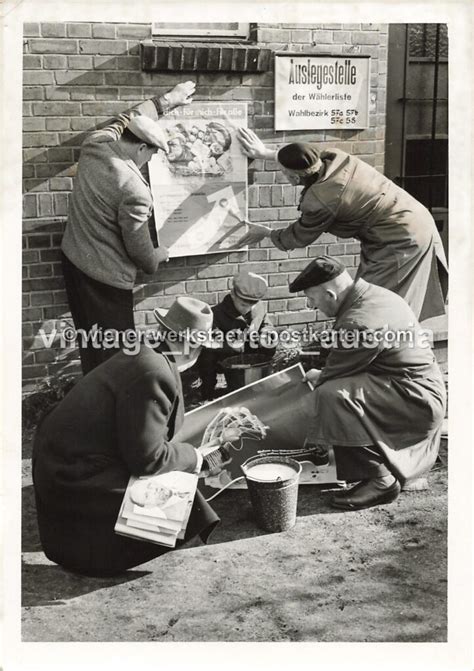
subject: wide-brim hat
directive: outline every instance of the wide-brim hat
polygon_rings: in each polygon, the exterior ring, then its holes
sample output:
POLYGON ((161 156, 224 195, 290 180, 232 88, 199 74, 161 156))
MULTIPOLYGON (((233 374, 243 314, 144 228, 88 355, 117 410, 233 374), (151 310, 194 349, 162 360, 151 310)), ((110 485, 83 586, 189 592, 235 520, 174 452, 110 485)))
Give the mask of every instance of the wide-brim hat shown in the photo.
POLYGON ((163 150, 167 153, 169 152, 166 136, 162 128, 157 122, 146 116, 142 115, 136 115, 131 118, 127 127, 130 132, 140 140, 146 143, 146 144, 154 146, 163 150))
POLYGON ((178 334, 187 340, 197 345, 201 345, 205 347, 215 347, 211 334, 213 322, 213 314, 211 308, 207 303, 191 297, 177 297, 169 309, 159 308, 154 308, 154 314, 157 320, 166 330, 178 334))

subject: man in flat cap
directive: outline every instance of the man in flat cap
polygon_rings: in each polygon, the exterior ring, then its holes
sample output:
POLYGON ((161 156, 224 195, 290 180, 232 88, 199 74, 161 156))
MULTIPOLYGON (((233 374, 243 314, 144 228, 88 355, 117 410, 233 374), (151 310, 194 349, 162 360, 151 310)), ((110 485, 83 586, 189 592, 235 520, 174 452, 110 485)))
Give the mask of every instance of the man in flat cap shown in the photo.
MULTIPOLYGON (((157 121, 159 116, 177 106, 190 104, 196 85, 190 81, 181 83, 163 96, 150 99, 140 104, 129 112, 121 114, 105 128, 90 133, 83 142, 69 205, 68 219, 62 243, 62 264, 69 304, 76 329, 83 329, 88 333, 96 324, 98 329, 113 329, 119 333, 134 328, 132 291, 138 269, 150 274, 157 270, 159 263, 168 260, 167 248, 154 248, 147 225, 152 212, 153 202, 150 188, 140 170, 158 150, 168 151, 165 136, 157 121)), ((115 348, 109 346, 102 348, 98 339, 84 342, 79 338, 79 350, 84 374, 116 352, 115 348)))
MULTIPOLYGON (((273 326, 267 314, 266 307, 262 301, 266 295, 268 287, 266 280, 253 272, 242 271, 234 276, 231 291, 224 297, 222 301, 212 308, 214 316, 213 329, 219 331, 221 347, 217 349, 206 349, 202 351, 198 363, 199 373, 202 381, 201 394, 204 400, 213 399, 218 371, 225 370, 220 365, 223 360, 241 353, 262 355, 269 359, 273 356, 275 349, 268 332, 273 331, 273 326)), ((227 373, 226 380, 229 391, 236 389, 235 380, 227 373)))
POLYGON ((425 474, 434 463, 438 452, 446 400, 442 376, 432 351, 411 309, 403 299, 394 293, 360 279, 354 281, 343 265, 333 257, 321 256, 313 260, 290 285, 290 292, 304 291, 310 307, 319 309, 330 318, 335 318, 333 329, 320 335, 321 342, 331 346, 324 370, 311 369, 305 378, 315 385, 313 421, 309 431, 308 442, 334 448, 338 477, 342 480, 358 483, 355 487, 334 495, 331 501, 332 506, 344 510, 355 510, 393 501, 407 482, 425 474))

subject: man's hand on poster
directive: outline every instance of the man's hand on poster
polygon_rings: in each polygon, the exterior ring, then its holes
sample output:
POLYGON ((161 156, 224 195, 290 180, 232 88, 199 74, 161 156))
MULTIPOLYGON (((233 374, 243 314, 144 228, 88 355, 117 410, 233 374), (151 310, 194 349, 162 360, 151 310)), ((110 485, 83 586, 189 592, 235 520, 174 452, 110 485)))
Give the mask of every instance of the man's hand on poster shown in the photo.
POLYGON ((256 134, 252 130, 244 128, 238 128, 237 135, 238 140, 240 141, 243 153, 248 157, 252 159, 266 159, 273 160, 275 157, 275 150, 266 147, 256 134))
POLYGON ((169 250, 166 246, 161 246, 157 248, 156 253, 158 259, 158 263, 167 262, 169 261, 169 250))
POLYGON ((165 97, 171 109, 179 106, 188 105, 192 102, 192 97, 195 93, 196 85, 194 81, 189 81, 185 82, 182 82, 178 84, 170 91, 165 94, 165 97))
POLYGON ((271 229, 261 224, 252 223, 245 221, 244 222, 248 227, 248 231, 236 244, 236 246, 241 247, 258 243, 265 238, 270 236, 271 229))
POLYGON ((306 373, 303 378, 302 382, 309 382, 312 386, 316 385, 320 376, 322 372, 320 369, 311 369, 306 372, 306 373))

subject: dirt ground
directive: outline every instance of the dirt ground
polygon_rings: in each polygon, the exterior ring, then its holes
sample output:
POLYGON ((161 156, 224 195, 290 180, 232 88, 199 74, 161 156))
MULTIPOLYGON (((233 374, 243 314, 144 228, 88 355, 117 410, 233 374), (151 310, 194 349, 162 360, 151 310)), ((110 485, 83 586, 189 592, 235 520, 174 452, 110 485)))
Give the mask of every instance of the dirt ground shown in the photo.
POLYGON ((97 579, 77 576, 49 562, 42 553, 36 524, 29 447, 26 443, 23 462, 23 618, 22 637, 24 641, 220 641, 338 641, 418 642, 447 641, 447 483, 446 458, 430 475, 430 490, 422 492, 405 492, 392 504, 358 512, 345 513, 332 510, 327 503, 329 494, 314 486, 300 486, 297 525, 290 531, 270 535, 255 527, 246 490, 226 491, 212 503, 223 520, 207 545, 189 546, 168 554, 114 579, 97 579))

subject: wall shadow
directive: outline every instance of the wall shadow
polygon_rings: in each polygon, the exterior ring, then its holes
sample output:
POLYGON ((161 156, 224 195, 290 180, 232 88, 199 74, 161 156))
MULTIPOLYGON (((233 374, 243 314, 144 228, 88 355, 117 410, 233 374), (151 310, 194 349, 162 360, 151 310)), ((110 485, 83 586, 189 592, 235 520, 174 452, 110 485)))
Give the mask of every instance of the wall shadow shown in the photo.
MULTIPOLYGON (((46 194, 59 194, 62 199, 68 192, 66 185, 48 184, 56 177, 74 177, 81 146, 88 133, 106 126, 116 115, 104 119, 100 107, 111 112, 117 107, 117 113, 129 111, 136 103, 118 99, 119 87, 142 87, 152 95, 163 94, 173 86, 179 79, 141 71, 122 71, 116 69, 116 57, 138 55, 138 46, 133 46, 119 54, 115 54, 96 67, 75 76, 73 71, 68 71, 72 78, 66 83, 55 86, 48 100, 32 101, 31 105, 41 102, 44 108, 50 102, 53 113, 55 104, 77 104, 78 111, 69 117, 69 109, 64 116, 44 113, 43 118, 50 120, 72 118, 78 130, 46 131, 50 134, 57 132, 61 142, 50 147, 25 147, 23 181, 24 193, 43 193, 42 184, 46 194), (102 100, 81 95, 85 88, 106 92, 102 100), (98 73, 113 73, 113 85, 104 85, 98 73), (61 100, 65 92, 71 100, 61 100)), ((60 348, 56 342, 49 348, 40 341, 41 328, 51 329, 63 320, 71 321, 60 264, 60 247, 67 211, 63 202, 60 215, 44 217, 39 209, 39 216, 30 216, 26 207, 23 229, 25 260, 23 281, 24 303, 23 361, 27 391, 33 391, 37 385, 33 380, 41 382, 46 376, 80 375, 78 350, 74 348, 60 348), (52 293, 51 299, 45 298, 46 293, 52 293), (51 264, 50 270, 45 270, 46 264, 51 264)), ((172 259, 151 276, 139 273, 134 294, 135 308, 142 312, 152 311, 154 307, 169 307, 177 292, 173 289, 190 278, 196 279, 199 269, 211 266, 223 260, 230 252, 224 251, 218 254, 172 259), (148 305, 140 306, 141 301, 148 301, 148 305)), ((153 217, 148 224, 154 245, 158 245, 153 217)), ((137 321, 137 325, 154 321, 152 317, 142 315, 137 321)), ((149 182, 148 168, 142 172, 149 182)), ((204 291, 203 296, 217 296, 204 291)))

